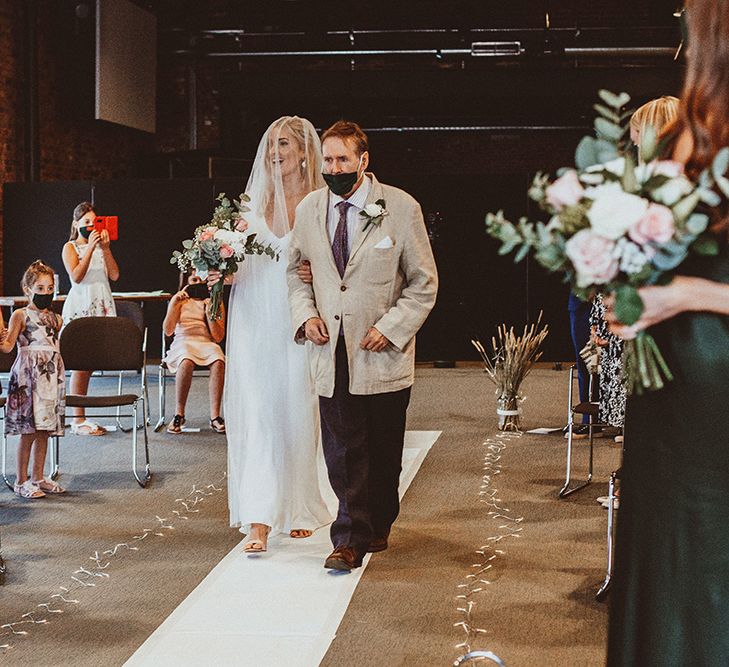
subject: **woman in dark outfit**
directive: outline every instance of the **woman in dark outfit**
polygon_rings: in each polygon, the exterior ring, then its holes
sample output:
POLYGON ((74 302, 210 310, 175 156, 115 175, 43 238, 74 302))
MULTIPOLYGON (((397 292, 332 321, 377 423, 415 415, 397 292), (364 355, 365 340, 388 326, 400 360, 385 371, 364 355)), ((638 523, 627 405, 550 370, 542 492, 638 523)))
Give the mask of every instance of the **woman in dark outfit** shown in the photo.
MULTIPOLYGON (((611 602, 607 660, 609 667, 723 667, 729 664, 729 206, 726 202, 712 212, 712 228, 721 248, 717 257, 693 258, 679 268, 680 275, 669 286, 644 288, 640 292, 646 308, 640 321, 631 327, 618 324, 607 303, 612 332, 624 338, 632 338, 636 331, 649 328, 675 377, 664 389, 629 398, 625 429, 630 443, 624 455, 615 576, 611 602)), ((718 150, 729 145, 729 2, 722 0, 687 0, 686 7, 688 31, 687 73, 670 157, 685 164, 691 178, 711 163, 718 150)))

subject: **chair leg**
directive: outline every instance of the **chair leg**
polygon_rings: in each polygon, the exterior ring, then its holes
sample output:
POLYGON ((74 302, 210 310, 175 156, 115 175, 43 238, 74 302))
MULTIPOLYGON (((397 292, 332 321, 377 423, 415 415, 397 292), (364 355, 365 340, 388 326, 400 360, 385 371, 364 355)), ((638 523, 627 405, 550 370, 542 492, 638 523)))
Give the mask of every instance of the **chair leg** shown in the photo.
MULTIPOLYGON (((2 441, 1 446, 2 454, 1 458, 2 474, 3 479, 5 483, 10 490, 14 490, 14 486, 8 478, 7 473, 7 437, 3 429, 2 435, 0 436, 2 441)), ((5 411, 3 407, 3 417, 5 417, 4 413, 5 411)), ((3 427, 4 425, 4 418, 3 420, 3 427)))
POLYGON ((132 405, 133 413, 132 444, 132 469, 135 479, 142 488, 146 486, 151 477, 151 473, 149 460, 149 456, 145 406, 143 396, 132 405), (142 428, 144 441, 145 463, 145 469, 142 477, 138 474, 137 465, 138 435, 138 404, 142 402, 142 428))
MULTIPOLYGON (((119 430, 125 433, 129 433, 131 429, 122 425, 121 418, 121 406, 117 406, 116 413, 116 423, 119 430)), ((123 383, 123 371, 119 371, 118 391, 118 395, 122 395, 123 383)))
POLYGON ((607 533, 607 555, 606 574, 605 578, 596 594, 595 598, 598 602, 602 602, 606 599, 610 589, 614 565, 613 543, 614 539, 614 517, 615 509, 614 507, 616 472, 613 472, 610 477, 608 492, 608 510, 607 533))
POLYGON ((157 432, 163 428, 166 422, 166 370, 160 365, 158 376, 158 420, 154 428, 154 432, 157 432))
POLYGON ((573 440, 574 418, 574 413, 572 410, 573 392, 574 374, 574 365, 570 370, 570 381, 568 393, 569 412, 568 410, 566 466, 565 481, 557 497, 564 498, 582 489, 591 484, 593 473, 594 445, 593 428, 593 421, 590 416, 589 429, 589 451, 588 474, 586 480, 580 483, 575 486, 571 486, 572 475, 573 440))
POLYGON ((49 467, 49 475, 50 479, 55 480, 57 479, 60 473, 59 458, 60 449, 59 444, 60 439, 59 436, 54 436, 51 440, 50 448, 49 467))

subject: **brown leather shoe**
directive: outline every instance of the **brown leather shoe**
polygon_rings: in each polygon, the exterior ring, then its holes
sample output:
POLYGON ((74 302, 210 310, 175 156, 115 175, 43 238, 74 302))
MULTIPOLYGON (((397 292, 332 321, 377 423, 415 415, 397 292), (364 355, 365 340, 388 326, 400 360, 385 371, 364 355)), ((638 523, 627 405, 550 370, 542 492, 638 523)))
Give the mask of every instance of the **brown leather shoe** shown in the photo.
POLYGON ((332 569, 340 571, 349 571, 362 565, 362 557, 357 555, 356 551, 351 546, 342 546, 335 548, 325 561, 324 567, 328 569, 332 569))
POLYGON ((388 536, 384 536, 382 537, 376 537, 372 539, 367 550, 368 553, 375 553, 383 551, 388 548, 388 536))

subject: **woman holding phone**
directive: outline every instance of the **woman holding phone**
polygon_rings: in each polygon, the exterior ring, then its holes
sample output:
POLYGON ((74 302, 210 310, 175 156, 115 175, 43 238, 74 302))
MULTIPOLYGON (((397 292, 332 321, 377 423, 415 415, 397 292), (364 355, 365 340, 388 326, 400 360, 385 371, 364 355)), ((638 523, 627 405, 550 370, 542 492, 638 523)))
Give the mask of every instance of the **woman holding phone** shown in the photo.
MULTIPOLYGON (((116 316, 116 311, 109 281, 116 281, 119 277, 119 269, 111 251, 108 231, 104 230, 100 232, 93 228, 96 216, 91 202, 81 202, 74 210, 70 238, 63 248, 62 257, 71 282, 71 287, 62 311, 64 325, 75 318, 99 316, 116 316)), ((77 435, 103 435, 107 432, 101 425, 85 418, 85 411, 81 408, 75 408, 71 432, 77 435)), ((87 395, 91 371, 72 371, 69 392, 76 395, 87 395)))

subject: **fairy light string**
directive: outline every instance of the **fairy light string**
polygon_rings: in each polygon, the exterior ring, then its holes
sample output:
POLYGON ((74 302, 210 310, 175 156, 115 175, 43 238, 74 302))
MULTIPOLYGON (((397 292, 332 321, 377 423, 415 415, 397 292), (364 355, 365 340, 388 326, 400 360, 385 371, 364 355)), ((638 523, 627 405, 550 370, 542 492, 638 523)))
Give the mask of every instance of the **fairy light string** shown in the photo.
MULTIPOLYGON (((174 499, 174 505, 168 516, 157 515, 127 541, 118 543, 105 549, 96 550, 88 558, 89 563, 81 566, 72 572, 66 585, 58 587, 58 592, 51 594, 47 600, 36 605, 35 609, 22 614, 18 620, 0 625, 0 657, 15 647, 14 641, 19 637, 27 637, 34 626, 49 624, 53 619, 72 610, 81 603, 82 592, 97 588, 99 584, 109 580, 111 575, 108 571, 116 559, 128 552, 139 552, 145 544, 155 538, 162 538, 173 535, 174 530, 200 511, 200 506, 205 500, 222 492, 227 474, 223 475, 217 482, 200 487, 194 483, 190 492, 186 496, 174 499)), ((0 556, 0 576, 4 571, 4 565, 0 556)))
POLYGON ((469 573, 458 586, 458 593, 456 597, 458 621, 453 625, 462 631, 464 638, 454 647, 460 652, 455 664, 464 664, 480 657, 481 651, 475 651, 489 632, 486 628, 479 627, 475 618, 475 612, 478 603, 484 600, 490 586, 494 583, 496 575, 494 568, 505 555, 505 541, 514 538, 518 538, 523 529, 522 525, 523 517, 514 515, 501 498, 495 480, 502 472, 501 460, 509 442, 522 436, 522 432, 504 432, 486 440, 483 444, 485 448, 479 492, 479 501, 487 507, 488 535, 483 539, 483 543, 475 552, 475 562, 471 565, 469 573))

